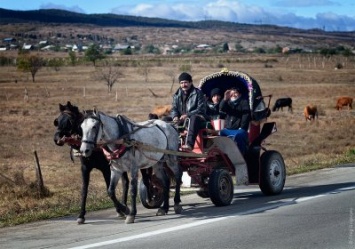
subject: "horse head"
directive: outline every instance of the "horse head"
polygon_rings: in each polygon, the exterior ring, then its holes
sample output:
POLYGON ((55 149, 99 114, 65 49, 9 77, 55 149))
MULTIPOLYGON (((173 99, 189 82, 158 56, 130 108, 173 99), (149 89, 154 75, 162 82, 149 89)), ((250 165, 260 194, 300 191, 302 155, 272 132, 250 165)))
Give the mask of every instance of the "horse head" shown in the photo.
POLYGON ((101 138, 103 133, 103 124, 100 117, 100 113, 95 110, 97 109, 95 109, 90 113, 86 113, 85 117, 82 123, 81 122, 82 138, 80 149, 81 154, 85 157, 89 157, 92 153, 92 152, 101 138))
POLYGON ((60 112, 59 116, 54 120, 54 126, 58 128, 57 129, 54 135, 54 140, 55 144, 59 146, 63 146, 65 142, 64 141, 66 137, 71 137, 72 135, 76 135, 81 136, 82 131, 81 133, 80 122, 81 124, 83 118, 83 114, 79 111, 78 107, 72 105, 69 100, 66 105, 59 104, 59 108, 60 112))

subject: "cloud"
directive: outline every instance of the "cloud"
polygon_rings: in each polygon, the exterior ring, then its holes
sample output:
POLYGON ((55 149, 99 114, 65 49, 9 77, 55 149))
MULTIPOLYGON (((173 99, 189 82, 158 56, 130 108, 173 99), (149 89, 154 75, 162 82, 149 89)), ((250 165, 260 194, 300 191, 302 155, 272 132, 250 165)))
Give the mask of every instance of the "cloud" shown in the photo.
MULTIPOLYGON (((111 9, 111 13, 123 15, 141 16, 155 18, 160 18, 184 21, 219 20, 231 22, 253 24, 267 24, 305 29, 312 29, 317 28, 329 31, 355 31, 355 17, 351 17, 330 12, 320 12, 312 17, 301 16, 296 14, 295 8, 317 6, 336 6, 340 4, 330 0, 321 0, 313 1, 307 0, 291 1, 287 0, 269 1, 274 3, 273 7, 264 8, 254 4, 245 4, 241 1, 219 0, 214 0, 181 2, 177 1, 169 4, 165 1, 158 4, 143 3, 135 5, 130 5, 129 2, 111 9)), ((86 13, 77 5, 69 7, 49 3, 51 4, 42 5, 41 8, 54 8, 63 9, 80 13, 86 13)))
POLYGON ((335 31, 345 30, 346 31, 354 31, 355 29, 355 19, 350 17, 337 15, 333 13, 329 12, 327 13, 321 13, 316 15, 316 19, 317 23, 323 23, 324 26, 326 30, 335 31))
POLYGON ((61 5, 50 3, 46 4, 42 4, 40 7, 40 9, 58 9, 65 10, 78 13, 85 13, 85 11, 77 5, 69 7, 64 5, 61 5))
POLYGON ((290 0, 279 0, 281 1, 276 1, 273 5, 273 6, 284 7, 306 7, 325 6, 340 6, 340 4, 333 1, 325 0, 309 1, 311 0, 296 0, 298 1, 290 0))

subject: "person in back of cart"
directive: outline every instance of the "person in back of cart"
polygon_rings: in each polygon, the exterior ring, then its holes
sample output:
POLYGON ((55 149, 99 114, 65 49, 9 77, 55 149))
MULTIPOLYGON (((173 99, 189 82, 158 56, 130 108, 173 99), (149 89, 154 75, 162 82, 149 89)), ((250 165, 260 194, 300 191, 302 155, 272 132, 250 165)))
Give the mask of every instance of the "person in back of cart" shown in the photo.
POLYGON ((208 100, 207 103, 207 108, 206 113, 209 119, 212 121, 220 118, 220 112, 219 108, 221 99, 222 97, 221 92, 219 88, 214 88, 211 92, 210 97, 211 95, 211 100, 208 100))
POLYGON ((240 89, 236 87, 228 90, 224 93, 224 97, 221 101, 220 106, 220 113, 226 117, 225 124, 225 128, 220 131, 219 135, 223 136, 227 136, 233 139, 233 140, 237 145, 241 153, 244 154, 248 147, 248 133, 249 125, 251 118, 251 113, 248 100, 242 97, 240 89))
POLYGON ((174 95, 173 98, 171 114, 173 121, 180 125, 184 124, 185 121, 188 117, 189 122, 187 134, 186 141, 182 148, 187 151, 191 151, 193 149, 198 132, 200 129, 205 128, 206 124, 206 100, 204 95, 202 91, 198 88, 194 87, 191 75, 185 72, 180 74, 178 79, 180 83, 180 87, 174 95))

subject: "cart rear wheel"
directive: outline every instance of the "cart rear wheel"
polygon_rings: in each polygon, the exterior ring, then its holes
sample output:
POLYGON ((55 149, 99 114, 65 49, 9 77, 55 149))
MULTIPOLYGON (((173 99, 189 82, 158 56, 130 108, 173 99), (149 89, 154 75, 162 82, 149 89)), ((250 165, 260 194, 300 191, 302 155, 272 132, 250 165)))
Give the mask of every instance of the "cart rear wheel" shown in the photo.
POLYGON ((150 186, 150 188, 152 192, 152 200, 150 201, 148 201, 148 190, 146 186, 144 185, 143 181, 140 181, 139 186, 139 193, 141 202, 144 207, 148 209, 154 209, 159 208, 162 204, 164 200, 163 197, 163 189, 153 185, 154 186, 150 186))
POLYGON ((260 176, 259 186, 262 192, 266 195, 275 195, 281 193, 284 187, 286 178, 286 170, 284 161, 280 153, 276 151, 267 151, 262 154, 260 161, 261 161, 260 176))
POLYGON ((209 188, 209 193, 211 201, 216 205, 214 206, 225 206, 230 205, 233 198, 234 189, 233 184, 232 178, 229 173, 229 172, 223 169, 216 169, 211 173, 208 186, 209 188))

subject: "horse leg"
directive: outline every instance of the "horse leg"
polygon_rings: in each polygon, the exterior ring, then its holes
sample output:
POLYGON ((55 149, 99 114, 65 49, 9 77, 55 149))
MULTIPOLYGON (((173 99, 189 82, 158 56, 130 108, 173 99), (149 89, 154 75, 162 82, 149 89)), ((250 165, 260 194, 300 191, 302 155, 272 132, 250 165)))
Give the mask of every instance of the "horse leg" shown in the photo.
POLYGON ((131 175, 130 189, 131 203, 131 209, 129 213, 126 218, 125 223, 127 224, 134 223, 136 214, 137 214, 136 203, 137 192, 138 180, 138 170, 133 167, 132 166, 131 175))
MULTIPOLYGON (((107 190, 109 189, 110 185, 111 177, 111 173, 110 166, 108 162, 109 161, 102 161, 104 162, 100 163, 101 168, 98 169, 102 172, 102 173, 105 180, 107 190)), ((127 199, 128 185, 129 181, 126 171, 122 176, 122 203, 127 206, 127 199)), ((115 207, 118 217, 123 218, 125 217, 125 215, 121 210, 123 209, 119 207, 119 206, 117 198, 115 192, 113 193, 108 191, 108 195, 112 201, 115 207)), ((116 181, 116 179, 113 180, 116 181)))
POLYGON ((180 189, 182 181, 181 178, 182 178, 182 174, 181 172, 180 176, 175 176, 176 185, 175 188, 174 205, 174 210, 176 214, 181 214, 183 210, 182 206, 180 205, 181 201, 180 196, 180 189))
POLYGON ((164 167, 163 163, 159 163, 155 166, 154 167, 154 172, 157 178, 159 179, 161 187, 163 188, 163 199, 164 199, 163 203, 163 207, 159 208, 156 214, 158 216, 165 215, 168 213, 169 207, 169 201, 170 183, 170 179, 165 170, 164 167))
POLYGON ((122 204, 117 200, 115 190, 117 186, 119 180, 122 175, 122 173, 113 169, 111 169, 111 173, 110 182, 107 192, 108 192, 108 194, 114 203, 119 218, 120 217, 125 217, 129 212, 129 210, 127 206, 122 204))
POLYGON ((85 223, 86 205, 87 196, 88 192, 88 188, 90 179, 90 175, 92 168, 93 167, 90 167, 85 163, 83 159, 81 161, 82 185, 81 194, 81 206, 80 213, 77 219, 77 223, 79 224, 83 224, 85 223))
POLYGON ((147 201, 150 202, 152 201, 151 185, 152 181, 151 177, 152 175, 152 168, 147 168, 149 169, 141 169, 142 179, 143 183, 146 187, 147 191, 147 201))
POLYGON ((127 205, 127 198, 128 194, 129 182, 128 173, 126 172, 125 171, 122 175, 122 202, 126 207, 127 205))
POLYGON ((180 195, 180 191, 182 180, 182 170, 178 163, 177 162, 177 157, 175 156, 169 156, 168 163, 169 168, 173 171, 176 184, 175 188, 174 205, 174 210, 176 214, 181 214, 183 210, 182 206, 180 205, 181 201, 180 195))

